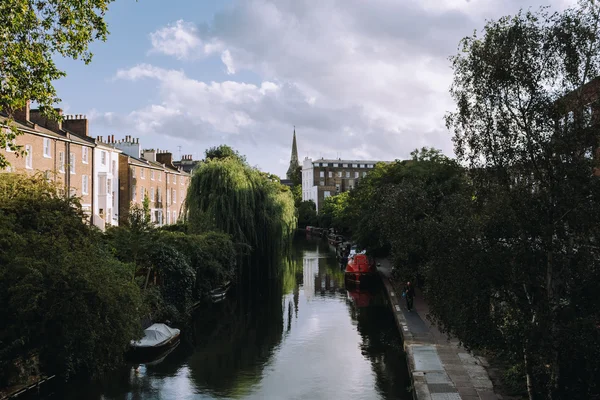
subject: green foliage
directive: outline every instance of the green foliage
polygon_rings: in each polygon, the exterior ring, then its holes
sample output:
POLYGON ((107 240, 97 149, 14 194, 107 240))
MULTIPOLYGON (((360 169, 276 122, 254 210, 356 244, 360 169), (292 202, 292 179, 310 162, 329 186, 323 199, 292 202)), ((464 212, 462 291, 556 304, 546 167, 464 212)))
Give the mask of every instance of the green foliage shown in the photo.
POLYGON ((346 217, 346 211, 348 207, 350 192, 342 192, 342 193, 326 198, 322 208, 318 215, 319 226, 325 228, 335 227, 340 232, 347 232, 350 228, 350 222, 346 217))
MULTIPOLYGON (((114 0, 83 0, 75 2, 70 0, 3 0, 0 4, 0 75, 0 110, 7 111, 10 116, 30 99, 38 103, 42 112, 50 116, 57 117, 52 105, 58 101, 53 83, 66 75, 57 67, 54 59, 56 55, 76 59, 81 58, 86 64, 91 61, 92 55, 88 50, 88 45, 94 40, 105 40, 108 33, 106 24, 103 18, 108 6, 114 0)), ((9 131, 0 130, 0 149, 8 145, 15 149, 12 140, 18 132, 12 125, 9 131)), ((0 170, 8 164, 6 158, 0 153, 0 170)))
POLYGON ((202 234, 188 234, 177 232, 165 232, 160 233, 159 238, 160 242, 167 244, 178 250, 185 258, 186 262, 194 272, 195 277, 195 281, 193 285, 193 296, 195 300, 205 299, 210 290, 214 289, 228 281, 233 279, 236 265, 236 251, 233 243, 228 235, 217 232, 209 232, 202 234))
POLYGON ((303 201, 299 204, 298 209, 298 227, 304 228, 307 226, 318 226, 318 219, 316 211, 316 204, 311 200, 307 201, 303 201))
POLYGON ((237 156, 228 156, 224 158, 211 158, 199 165, 192 177, 186 200, 186 213, 192 232, 198 233, 216 229, 231 235, 234 241, 250 246, 258 256, 270 256, 280 251, 289 241, 296 227, 296 211, 291 191, 286 187, 280 184, 278 179, 274 179, 256 169, 249 166, 237 156))
POLYGON ((600 182, 592 173, 594 162, 592 155, 597 145, 597 126, 592 125, 586 108, 590 100, 581 87, 600 73, 599 31, 600 4, 582 1, 579 7, 554 14, 544 11, 526 12, 487 23, 482 37, 475 36, 463 39, 461 53, 453 58, 454 82, 451 93, 457 103, 457 111, 448 115, 447 124, 454 132, 455 152, 463 162, 471 167, 474 198, 470 219, 454 215, 448 223, 467 225, 468 232, 461 232, 455 224, 442 236, 454 246, 442 269, 441 260, 431 264, 435 272, 455 279, 453 289, 439 277, 437 296, 432 291, 431 312, 444 327, 470 345, 501 349, 522 360, 527 378, 529 398, 592 398, 600 393, 596 382, 600 367, 597 355, 600 342, 597 325, 600 318, 597 292, 600 288, 597 239, 600 235, 600 205, 596 200, 600 194, 600 182))
POLYGON ((41 176, 30 178, 16 174, 0 174, 0 290, 0 317, 3 322, 0 329, 0 380, 5 384, 11 369, 12 360, 31 351, 38 351, 44 373, 55 373, 66 376, 76 373, 98 375, 118 365, 130 340, 141 336, 140 316, 141 298, 139 289, 131 280, 132 268, 117 261, 102 247, 100 235, 84 223, 84 216, 77 201, 60 197, 56 188, 41 176))
POLYGON ((210 148, 205 151, 205 158, 208 162, 208 160, 220 160, 228 158, 233 158, 244 164, 247 164, 246 157, 242 155, 237 151, 236 151, 229 146, 225 145, 221 145, 219 146, 210 148))

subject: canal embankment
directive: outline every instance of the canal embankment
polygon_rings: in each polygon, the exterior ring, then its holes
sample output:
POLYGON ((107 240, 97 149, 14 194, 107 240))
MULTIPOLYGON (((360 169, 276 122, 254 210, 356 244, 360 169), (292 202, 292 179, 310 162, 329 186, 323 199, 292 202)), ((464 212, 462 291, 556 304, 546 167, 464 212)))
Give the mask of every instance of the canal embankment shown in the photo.
POLYGON ((466 400, 494 400, 503 398, 494 392, 493 385, 486 369, 487 362, 484 358, 474 356, 460 345, 456 339, 448 339, 446 335, 440 332, 434 324, 427 320, 428 307, 426 302, 418 291, 414 304, 414 309, 409 312, 402 297, 402 288, 397 286, 391 278, 391 265, 387 259, 380 259, 378 269, 398 328, 403 339, 403 343, 407 358, 408 367, 413 389, 413 399, 418 400, 459 399, 466 400))

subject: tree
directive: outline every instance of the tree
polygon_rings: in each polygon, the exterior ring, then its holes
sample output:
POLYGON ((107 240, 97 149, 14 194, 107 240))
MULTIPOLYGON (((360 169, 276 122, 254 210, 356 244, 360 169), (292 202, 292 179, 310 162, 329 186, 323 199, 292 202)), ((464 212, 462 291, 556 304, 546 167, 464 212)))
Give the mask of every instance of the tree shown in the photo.
MULTIPOLYGON (((87 48, 93 40, 105 40, 108 33, 106 24, 103 18, 108 6, 114 0, 83 0, 76 2, 65 0, 5 0, 0 3, 0 69, 0 110, 7 112, 10 119, 16 110, 23 108, 28 100, 36 101, 43 113, 54 118, 59 118, 51 105, 59 101, 52 82, 65 76, 65 72, 57 68, 54 57, 58 55, 75 59, 81 58, 87 65, 92 59, 92 54, 87 48)), ((19 151, 12 141, 20 132, 9 122, 10 130, 0 130, 0 148, 8 147, 19 151)), ((8 164, 6 158, 0 153, 0 170, 8 164)))
POLYGON ((141 299, 139 288, 132 282, 130 266, 117 261, 104 247, 99 232, 86 225, 84 214, 77 199, 66 199, 58 194, 58 188, 47 181, 41 174, 32 178, 16 174, 0 174, 0 280, 0 316, 3 322, 0 329, 0 382, 7 384, 16 377, 10 375, 16 358, 38 353, 43 374, 58 374, 64 377, 77 373, 97 376, 119 365, 130 340, 141 337, 140 315, 141 299))
POLYGON ((444 300, 446 306, 464 304, 457 293, 462 290, 481 300, 477 318, 473 307, 463 313, 461 322, 444 312, 441 302, 434 302, 433 313, 443 325, 470 345, 482 345, 507 352, 521 359, 526 371, 529 398, 591 398, 598 395, 597 377, 600 370, 598 361, 590 362, 583 354, 598 354, 598 297, 589 295, 600 290, 598 275, 600 205, 596 200, 600 194, 600 183, 592 173, 594 162, 592 155, 597 145, 594 128, 585 107, 589 102, 584 85, 600 72, 599 32, 600 4, 584 0, 578 7, 553 15, 543 9, 538 12, 523 12, 488 23, 481 38, 476 35, 462 40, 462 52, 453 58, 454 80, 451 92, 458 109, 447 116, 448 127, 454 131, 455 152, 460 160, 471 167, 477 209, 480 216, 474 228, 478 235, 470 241, 470 255, 462 251, 455 257, 462 262, 446 263, 447 271, 453 271, 455 287, 444 300), (574 347, 570 333, 585 332, 578 345, 574 347), (481 334, 479 339, 470 334, 471 329, 481 334), (477 328, 482 325, 490 327, 486 332, 477 328))
POLYGON ((205 151, 205 160, 215 160, 223 159, 231 157, 236 159, 242 163, 246 165, 246 157, 233 149, 229 146, 225 145, 219 145, 221 146, 211 147, 205 151))
POLYGON ((317 225, 318 221, 316 210, 316 204, 311 200, 303 201, 299 204, 298 209, 298 226, 300 227, 313 226, 317 225))
POLYGON ((229 234, 235 242, 250 246, 256 255, 270 257, 277 253, 288 244, 296 228, 297 220, 293 197, 289 188, 282 185, 278 179, 249 166, 244 159, 227 146, 220 146, 220 149, 230 149, 219 153, 231 154, 224 157, 209 156, 214 150, 207 151, 207 160, 199 165, 191 181, 186 200, 186 213, 192 234, 215 230, 229 234))

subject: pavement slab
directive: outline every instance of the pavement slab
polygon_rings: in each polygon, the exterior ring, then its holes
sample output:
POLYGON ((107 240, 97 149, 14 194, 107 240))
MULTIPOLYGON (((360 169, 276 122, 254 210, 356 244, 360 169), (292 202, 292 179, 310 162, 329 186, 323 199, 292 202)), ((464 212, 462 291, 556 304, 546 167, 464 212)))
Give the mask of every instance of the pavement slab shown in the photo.
POLYGON ((402 287, 395 287, 391 278, 391 268, 388 259, 378 260, 381 265, 379 269, 398 328, 403 338, 410 373, 412 378, 414 391, 413 395, 416 400, 497 400, 502 398, 494 392, 492 382, 486 369, 489 365, 484 357, 476 357, 460 346, 458 340, 449 338, 427 319, 429 307, 417 289, 413 310, 408 311, 404 300, 401 296, 402 287))

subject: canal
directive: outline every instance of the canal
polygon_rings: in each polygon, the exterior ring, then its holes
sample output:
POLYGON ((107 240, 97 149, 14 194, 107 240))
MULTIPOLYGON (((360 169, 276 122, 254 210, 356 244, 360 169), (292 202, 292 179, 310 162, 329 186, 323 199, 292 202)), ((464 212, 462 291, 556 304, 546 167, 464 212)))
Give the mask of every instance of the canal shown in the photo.
POLYGON ((411 399, 410 386, 401 340, 381 284, 366 291, 347 290, 344 285, 344 275, 335 259, 335 253, 325 241, 299 238, 294 241, 292 255, 282 259, 283 277, 275 289, 263 290, 255 296, 241 296, 233 293, 224 301, 197 312, 181 343, 163 359, 151 365, 128 365, 100 383, 92 384, 68 383, 46 398, 59 399, 172 400, 201 399, 411 399))

